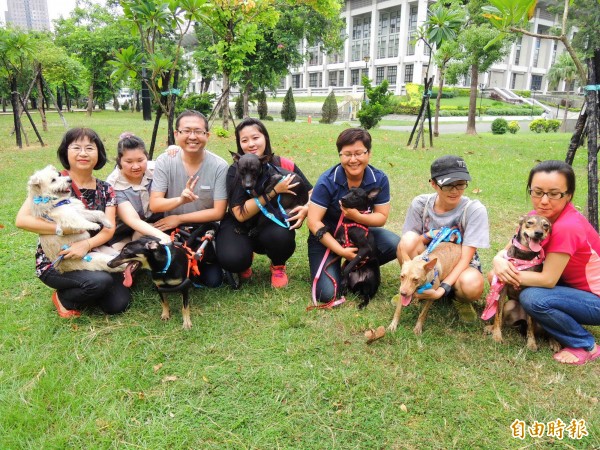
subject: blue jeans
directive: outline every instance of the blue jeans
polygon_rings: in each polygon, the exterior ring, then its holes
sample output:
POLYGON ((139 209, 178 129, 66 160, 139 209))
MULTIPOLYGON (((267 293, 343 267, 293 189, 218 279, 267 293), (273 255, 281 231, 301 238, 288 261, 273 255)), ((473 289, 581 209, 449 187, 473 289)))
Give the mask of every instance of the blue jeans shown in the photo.
MULTIPOLYGON (((338 290, 341 278, 341 257, 334 264, 329 265, 338 255, 332 252, 330 252, 324 265, 323 270, 317 283, 316 294, 318 302, 327 302, 333 299, 335 295, 339 295, 333 282, 325 271, 334 279, 338 290)), ((381 266, 397 258, 397 249, 400 242, 400 237, 394 233, 383 228, 373 227, 368 230, 374 236, 377 249, 377 257, 381 266)), ((308 253, 311 276, 313 282, 327 249, 318 241, 314 235, 310 234, 308 241, 308 253)))
POLYGON ((531 316, 552 336, 565 347, 582 348, 590 352, 593 348, 595 341, 594 336, 581 325, 600 325, 600 297, 592 293, 564 286, 557 285, 553 288, 530 287, 523 290, 520 295, 520 302, 526 312, 531 316))

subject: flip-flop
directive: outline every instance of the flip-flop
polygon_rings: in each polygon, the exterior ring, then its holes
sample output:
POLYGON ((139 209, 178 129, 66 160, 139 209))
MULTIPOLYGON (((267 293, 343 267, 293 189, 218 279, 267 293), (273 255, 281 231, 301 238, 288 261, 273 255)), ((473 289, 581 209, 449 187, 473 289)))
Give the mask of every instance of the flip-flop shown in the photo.
POLYGON ((600 345, 596 344, 596 351, 594 352, 589 352, 589 357, 588 362, 592 361, 598 358, 600 358, 600 345))
POLYGON ((364 334, 367 339, 366 344, 370 344, 379 339, 385 336, 385 328, 384 326, 380 326, 376 329, 372 329, 366 330, 364 334))
POLYGON ((64 307, 60 302, 58 298, 56 290, 52 295, 52 300, 55 307, 59 316, 63 318, 76 318, 81 316, 81 312, 77 310, 69 310, 63 311, 60 307, 64 308, 64 307))
POLYGON ((554 354, 552 358, 563 364, 574 365, 582 365, 593 359, 600 357, 600 350, 598 350, 594 353, 589 352, 582 348, 575 348, 565 347, 560 351, 554 354), (560 361, 557 357, 558 353, 566 352, 578 358, 578 360, 573 362, 566 362, 560 361))

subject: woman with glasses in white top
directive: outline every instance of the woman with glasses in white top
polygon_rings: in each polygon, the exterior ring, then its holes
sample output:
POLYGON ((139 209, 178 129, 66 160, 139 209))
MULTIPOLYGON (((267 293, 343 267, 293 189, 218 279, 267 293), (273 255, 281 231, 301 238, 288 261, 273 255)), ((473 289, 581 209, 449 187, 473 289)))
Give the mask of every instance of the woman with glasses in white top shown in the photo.
POLYGON ((542 244, 545 256, 542 272, 518 271, 506 258, 506 248, 493 258, 493 270, 500 281, 523 288, 518 299, 526 312, 564 347, 552 357, 560 363, 574 365, 581 365, 600 357, 600 348, 596 342, 593 334, 581 325, 600 325, 600 236, 584 216, 576 210, 572 203, 575 187, 575 175, 572 167, 563 161, 550 160, 539 163, 530 171, 527 187, 535 213, 548 219, 552 225, 551 234, 542 244))
POLYGON ((430 169, 430 185, 435 192, 431 194, 423 194, 414 198, 407 212, 400 246, 403 257, 413 258, 425 250, 440 229, 456 227, 460 233, 462 242, 461 257, 458 263, 437 289, 429 289, 420 294, 416 294, 419 298, 427 300, 437 300, 443 297, 451 297, 462 321, 473 322, 477 320, 477 315, 471 303, 480 299, 484 289, 484 280, 478 255, 477 248, 489 248, 489 227, 487 211, 484 205, 477 200, 471 200, 463 195, 471 178, 464 159, 454 155, 447 155, 434 160, 430 169))
MULTIPOLYGON (((104 245, 112 238, 115 230, 116 200, 113 188, 107 183, 94 176, 94 171, 103 168, 107 160, 104 144, 96 132, 88 128, 73 128, 65 134, 58 148, 57 155, 64 169, 63 174, 71 177, 71 195, 81 200, 87 209, 103 211, 113 226, 96 232, 90 232, 90 239, 72 243, 69 248, 61 252, 65 259, 72 258, 84 258, 90 250, 104 245)), ((67 318, 79 317, 83 308, 98 305, 106 314, 115 314, 127 310, 131 300, 131 293, 123 284, 123 274, 81 270, 61 273, 56 270, 38 243, 36 258, 36 273, 43 283, 54 289, 52 300, 60 317, 67 318)), ((17 227, 39 234, 74 234, 82 230, 59 229, 55 223, 31 215, 31 200, 27 198, 17 214, 16 221, 17 227)))

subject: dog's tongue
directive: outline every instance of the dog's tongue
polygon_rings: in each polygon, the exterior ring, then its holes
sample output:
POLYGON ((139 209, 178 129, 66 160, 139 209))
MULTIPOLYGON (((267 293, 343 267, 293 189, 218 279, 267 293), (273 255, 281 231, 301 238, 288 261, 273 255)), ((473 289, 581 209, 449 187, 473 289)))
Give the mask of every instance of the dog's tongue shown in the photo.
POLYGON ((529 247, 531 251, 535 252, 539 252, 541 251, 541 247, 540 243, 536 241, 530 240, 529 243, 529 247))
POLYGON ((402 303, 403 306, 407 306, 411 303, 412 297, 413 296, 407 296, 401 295, 401 299, 402 303))
POLYGON ((125 271, 123 273, 124 277, 123 284, 126 287, 130 288, 132 285, 133 281, 132 274, 132 270, 135 265, 135 263, 129 263, 126 267, 125 271))

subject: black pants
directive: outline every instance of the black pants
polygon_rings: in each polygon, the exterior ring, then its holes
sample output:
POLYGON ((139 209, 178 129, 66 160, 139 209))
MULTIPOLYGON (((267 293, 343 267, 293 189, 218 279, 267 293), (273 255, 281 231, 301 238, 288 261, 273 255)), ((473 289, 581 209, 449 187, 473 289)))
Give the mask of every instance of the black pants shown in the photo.
POLYGON ((100 271, 86 271, 82 270, 60 273, 52 267, 43 272, 40 278, 42 282, 48 286, 57 290, 60 301, 66 309, 80 309, 90 306, 98 306, 107 314, 117 314, 125 311, 129 307, 132 295, 129 289, 123 285, 123 274, 100 271))
POLYGON ((221 222, 216 239, 217 260, 223 269, 234 273, 242 272, 251 266, 253 253, 266 254, 274 265, 284 265, 294 252, 296 247, 295 236, 295 231, 280 226, 271 221, 259 230, 257 236, 251 237, 245 234, 239 234, 234 230, 238 222, 228 213, 221 222))

